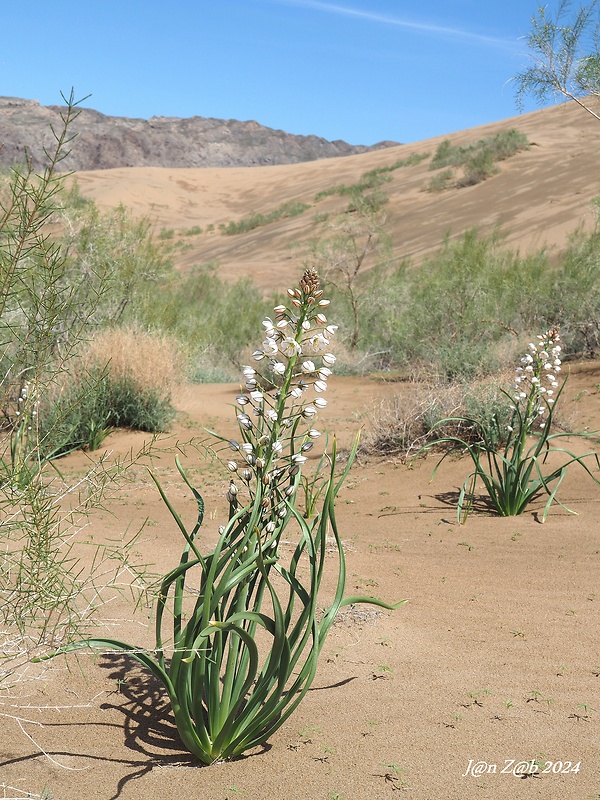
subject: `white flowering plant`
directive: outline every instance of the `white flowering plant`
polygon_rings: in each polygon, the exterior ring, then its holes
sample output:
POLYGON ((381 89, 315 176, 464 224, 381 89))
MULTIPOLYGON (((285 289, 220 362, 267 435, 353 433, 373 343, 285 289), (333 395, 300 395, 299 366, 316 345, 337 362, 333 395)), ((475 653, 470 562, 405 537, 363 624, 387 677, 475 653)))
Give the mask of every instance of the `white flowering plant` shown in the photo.
POLYGON ((230 519, 220 530, 215 548, 205 556, 195 541, 203 521, 204 502, 178 462, 179 471, 197 501, 198 514, 195 526, 189 531, 156 480, 157 486, 186 542, 180 561, 162 580, 156 614, 156 647, 152 653, 112 639, 94 638, 72 644, 58 652, 91 647, 125 652, 149 669, 162 683, 168 693, 181 740, 187 749, 204 764, 233 757, 262 744, 281 726, 303 699, 315 675, 318 657, 330 627, 341 607, 364 602, 390 609, 402 606, 363 596, 344 597, 345 559, 334 511, 335 498, 350 469, 356 450, 356 444, 340 476, 336 474, 336 445, 326 457, 329 467, 320 507, 311 519, 305 519, 295 504, 307 456, 320 433, 314 426, 318 412, 326 406, 324 395, 335 358, 328 349, 336 327, 328 324, 323 311, 330 302, 324 299, 316 273, 308 269, 296 289, 288 290, 290 304, 275 307, 275 318, 263 321, 264 339, 253 355, 255 366, 243 367, 245 389, 237 396, 239 441, 212 434, 231 451, 226 464, 232 477, 226 494, 230 519), (332 597, 324 604, 320 591, 323 576, 334 557, 337 561, 337 577, 332 597))
POLYGON ((478 479, 482 483, 493 507, 500 516, 512 516, 522 514, 533 500, 544 494, 548 496, 541 516, 544 522, 554 501, 571 513, 575 513, 557 499, 557 491, 571 465, 577 463, 598 483, 584 459, 592 458, 600 470, 598 454, 594 452, 578 455, 567 449, 553 445, 556 440, 569 436, 586 438, 586 434, 552 432, 553 414, 566 381, 559 382, 562 349, 558 327, 554 327, 529 344, 527 351, 520 360, 511 390, 503 392, 511 402, 512 415, 509 425, 502 425, 495 417, 490 425, 476 419, 442 419, 438 425, 453 421, 467 424, 478 432, 479 440, 472 444, 457 436, 442 437, 430 443, 427 448, 442 444, 451 444, 436 466, 434 475, 442 461, 451 453, 462 452, 469 454, 474 466, 460 490, 457 510, 459 522, 465 521, 472 507, 478 479), (548 456, 559 453, 563 456, 559 466, 548 466, 548 456))

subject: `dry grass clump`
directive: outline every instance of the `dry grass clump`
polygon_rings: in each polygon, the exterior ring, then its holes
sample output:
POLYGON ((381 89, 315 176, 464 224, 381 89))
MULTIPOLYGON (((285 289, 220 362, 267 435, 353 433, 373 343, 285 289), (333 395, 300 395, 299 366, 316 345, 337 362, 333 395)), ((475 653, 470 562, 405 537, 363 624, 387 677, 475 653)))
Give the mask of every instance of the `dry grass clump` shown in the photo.
POLYGON ((459 436, 467 442, 475 441, 478 426, 469 423, 469 418, 491 421, 495 415, 501 422, 510 417, 509 399, 501 392, 506 383, 497 379, 472 383, 444 383, 433 381, 416 381, 403 387, 402 391, 390 399, 384 401, 372 412, 370 425, 363 440, 362 451, 372 455, 399 457, 403 461, 408 460, 430 441, 445 436, 459 436))
POLYGON ((163 398, 170 398, 184 381, 185 367, 181 351, 176 341, 170 337, 148 332, 135 327, 107 329, 101 332, 92 340, 82 357, 84 367, 91 371, 95 369, 104 369, 112 382, 127 381, 143 391, 151 391, 163 398))

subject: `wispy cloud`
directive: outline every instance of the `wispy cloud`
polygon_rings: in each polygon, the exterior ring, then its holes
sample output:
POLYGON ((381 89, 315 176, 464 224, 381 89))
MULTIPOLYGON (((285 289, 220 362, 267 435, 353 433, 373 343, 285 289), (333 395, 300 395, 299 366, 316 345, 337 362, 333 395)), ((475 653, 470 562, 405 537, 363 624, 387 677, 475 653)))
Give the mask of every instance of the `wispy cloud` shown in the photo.
POLYGON ((397 17, 321 1, 317 0, 270 0, 276 3, 301 7, 326 13, 346 16, 400 28, 440 38, 468 41, 474 44, 505 48, 514 46, 514 42, 508 39, 484 35, 461 29, 413 21, 397 17))

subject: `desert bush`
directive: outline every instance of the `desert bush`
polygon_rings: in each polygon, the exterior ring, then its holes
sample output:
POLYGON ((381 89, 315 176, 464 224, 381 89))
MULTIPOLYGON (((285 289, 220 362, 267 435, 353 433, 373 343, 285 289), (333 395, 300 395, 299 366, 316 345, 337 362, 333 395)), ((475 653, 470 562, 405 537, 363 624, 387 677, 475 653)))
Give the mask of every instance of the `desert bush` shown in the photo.
POLYGON ((13 170, 3 187, 0 214, 0 405, 2 416, 0 435, 0 681, 27 661, 32 651, 66 642, 89 630, 94 611, 105 593, 140 585, 140 574, 131 563, 131 542, 121 541, 102 547, 92 546, 91 567, 84 570, 80 548, 86 546, 80 535, 92 510, 103 503, 127 469, 127 463, 100 459, 78 478, 66 483, 52 467, 53 456, 43 432, 44 401, 69 372, 75 372, 78 352, 107 289, 100 272, 82 295, 79 291, 82 276, 71 282, 67 255, 51 234, 60 207, 63 180, 57 172, 72 137, 69 130, 78 113, 72 95, 63 114, 61 129, 53 131, 57 143, 45 169, 37 176, 29 164, 13 170))
POLYGON ((265 213, 257 212, 253 212, 247 216, 237 221, 231 221, 220 226, 222 231, 226 235, 235 235, 247 232, 256 228, 269 224, 282 218, 299 216, 311 206, 297 201, 288 201, 273 211, 265 213))
POLYGON ((469 157, 464 164, 463 171, 463 175, 458 179, 456 184, 458 188, 462 187, 475 185, 498 173, 498 167, 495 166, 495 160, 492 152, 488 150, 482 150, 469 157))
POLYGON ((172 340, 132 328, 117 328, 100 331, 79 356, 77 374, 69 374, 40 404, 40 431, 45 451, 54 458, 82 447, 92 450, 97 449, 111 429, 121 427, 154 433, 165 432, 175 415, 172 398, 183 381, 183 364, 177 347, 172 340))
POLYGON ((340 196, 345 196, 365 193, 365 192, 376 189, 392 179, 390 173, 402 168, 415 165, 430 157, 430 153, 426 152, 421 154, 413 154, 403 159, 398 159, 390 164, 375 168, 363 174, 357 183, 346 185, 342 184, 331 187, 318 193, 314 198, 314 202, 318 202, 328 196, 336 194, 340 196))
POLYGON ((463 174, 453 182, 454 174, 451 170, 446 169, 442 177, 432 178, 427 185, 427 191, 437 191, 447 188, 451 185, 461 187, 474 185, 490 177, 498 172, 496 162, 506 159, 520 151, 530 147, 526 136, 514 129, 512 129, 464 146, 452 144, 450 140, 444 140, 438 147, 429 166, 429 170, 463 167, 463 174))
POLYGON ((427 378, 402 384, 399 392, 392 399, 383 401, 371 412, 368 428, 361 447, 362 451, 368 454, 396 456, 405 462, 413 457, 430 442, 443 436, 460 436, 467 442, 475 442, 480 434, 479 428, 471 420, 476 417, 488 429, 497 420, 506 427, 511 416, 510 403, 502 392, 502 381, 484 381, 476 383, 436 383, 427 378))
POLYGON ((62 232, 60 244, 64 259, 64 276, 72 288, 74 304, 85 307, 94 301, 94 314, 90 321, 96 326, 123 324, 135 321, 143 308, 167 281, 172 272, 168 248, 169 237, 159 235, 156 241, 153 237, 148 219, 134 217, 123 205, 101 212, 93 201, 82 199, 76 181, 60 196, 60 208, 55 211, 53 219, 62 232))
POLYGON ((151 296, 137 318, 142 327, 173 338, 180 343, 189 379, 194 381, 233 380, 240 365, 240 352, 251 343, 253 333, 251 320, 264 313, 265 299, 248 277, 233 283, 223 281, 219 278, 217 265, 210 264, 194 269, 183 275, 175 275, 156 295, 151 296))
POLYGON ((426 185, 426 190, 430 192, 443 191, 455 185, 455 172, 449 168, 443 170, 430 178, 426 185))
POLYGON ((573 234, 568 248, 554 277, 554 293, 548 298, 547 315, 550 322, 554 323, 560 320, 563 337, 570 352, 588 358, 598 357, 600 350, 600 229, 597 225, 594 230, 588 233, 581 230, 573 234))
POLYGON ((351 352, 355 351, 360 340, 361 309, 365 301, 364 283, 360 281, 362 270, 385 262, 391 243, 384 227, 387 219, 385 208, 388 198, 380 189, 364 193, 352 192, 350 203, 344 213, 333 219, 327 219, 322 226, 320 238, 304 244, 305 260, 318 269, 323 276, 324 284, 335 289, 337 297, 342 297, 346 306, 350 311, 352 319, 348 346, 351 352))
POLYGON ((520 151, 530 147, 527 137, 515 129, 511 129, 464 146, 460 145, 453 145, 451 141, 447 139, 440 143, 429 165, 430 171, 447 167, 455 167, 464 165, 476 155, 487 154, 493 162, 506 159, 520 151))

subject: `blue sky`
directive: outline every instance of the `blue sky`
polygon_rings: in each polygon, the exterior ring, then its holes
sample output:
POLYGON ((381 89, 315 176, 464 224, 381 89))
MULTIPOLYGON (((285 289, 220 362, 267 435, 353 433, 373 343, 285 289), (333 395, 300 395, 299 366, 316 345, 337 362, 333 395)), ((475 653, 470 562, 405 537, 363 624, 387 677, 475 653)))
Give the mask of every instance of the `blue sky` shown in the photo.
POLYGON ((85 0, 4 0, 0 13, 3 35, 0 47, 0 94, 39 100, 43 105, 60 103, 60 91, 68 93, 73 85, 77 96, 92 95, 84 104, 106 114, 135 117, 165 116, 252 119, 270 127, 298 134, 312 134, 357 144, 371 144, 386 139, 408 143, 517 115, 511 77, 528 63, 524 37, 541 0, 300 0, 100 0, 96 3, 85 0))

